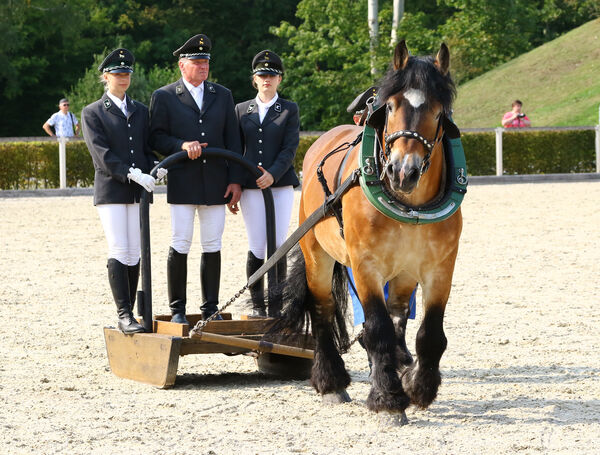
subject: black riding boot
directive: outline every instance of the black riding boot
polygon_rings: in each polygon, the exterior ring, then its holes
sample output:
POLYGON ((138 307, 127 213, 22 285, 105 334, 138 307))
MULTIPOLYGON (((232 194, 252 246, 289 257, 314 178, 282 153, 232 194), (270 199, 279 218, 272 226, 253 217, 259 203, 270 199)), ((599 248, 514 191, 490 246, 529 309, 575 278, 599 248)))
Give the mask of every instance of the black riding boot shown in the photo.
POLYGON ((283 290, 282 282, 287 278, 287 259, 285 256, 276 263, 277 276, 277 282, 275 286, 272 286, 269 282, 269 296, 268 317, 281 317, 282 302, 282 298, 281 294, 283 290))
POLYGON ((118 318, 119 316, 118 326, 121 331, 127 334, 145 332, 143 326, 138 323, 133 316, 131 309, 128 268, 116 259, 110 258, 107 264, 109 282, 117 308, 118 318))
MULTIPOLYGON (((137 288, 138 284, 140 267, 139 261, 136 265, 127 267, 128 271, 128 278, 130 294, 130 299, 132 314, 133 312, 136 299, 137 288)), ((139 313, 139 307, 138 309, 138 315, 139 313)))
MULTIPOLYGON (((221 253, 219 251, 210 253, 202 253, 200 269, 202 293, 203 302, 201 306, 202 318, 206 319, 218 311, 218 302, 220 282, 221 260, 221 253)), ((217 316, 214 320, 220 320, 222 316, 217 316)))
POLYGON ((185 324, 189 324, 186 318, 186 296, 187 274, 187 254, 178 253, 174 248, 170 247, 167 262, 168 297, 170 310, 172 315, 171 322, 185 324))
MULTIPOLYGON (((264 277, 262 277, 249 288, 252 302, 252 310, 251 317, 266 317, 264 294, 264 277)), ((259 259, 250 251, 248 251, 246 270, 248 280, 263 264, 265 260, 259 259)))

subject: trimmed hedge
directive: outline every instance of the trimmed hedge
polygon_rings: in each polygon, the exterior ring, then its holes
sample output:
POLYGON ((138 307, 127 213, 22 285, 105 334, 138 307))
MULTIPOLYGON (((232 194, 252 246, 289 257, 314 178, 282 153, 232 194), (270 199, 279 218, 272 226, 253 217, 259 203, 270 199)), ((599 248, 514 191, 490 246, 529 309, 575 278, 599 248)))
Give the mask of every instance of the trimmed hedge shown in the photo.
MULTIPOLYGON (((518 132, 506 131, 503 135, 503 165, 505 174, 575 173, 595 172, 595 130, 540 131, 518 132)), ((12 142, 0 143, 0 189, 22 189, 55 188, 59 187, 59 175, 58 142, 12 142)), ((495 175, 495 132, 483 133, 462 133, 462 141, 466 156, 469 175, 495 175)), ((67 142, 67 186, 72 187, 85 187, 93 185, 94 171, 92 161, 84 141, 67 142)), ((305 152, 319 136, 301 136, 294 164, 297 173, 301 171, 305 152)))
MULTIPOLYGON (((532 131, 518 132, 505 131, 503 135, 503 168, 504 174, 581 173, 588 172, 595 172, 595 130, 588 130, 532 131)), ((496 171, 495 152, 495 132, 476 133, 468 132, 463 132, 461 138, 466 157, 468 171, 468 175, 495 175, 496 171)), ((301 138, 295 161, 295 168, 298 173, 302 168, 302 163, 305 153, 318 136, 305 136, 301 138)))
MULTIPOLYGON (((50 142, 12 142, 0 143, 0 189, 23 189, 56 188, 60 187, 59 166, 59 147, 56 141, 50 142)), ((85 187, 93 185, 94 173, 93 164, 85 143, 80 140, 66 143, 67 187, 85 187)))
MULTIPOLYGON (((587 130, 537 131, 536 130, 520 132, 504 131, 503 136, 503 174, 530 174, 595 172, 595 130, 587 130)), ((461 138, 465 152, 469 175, 495 175, 496 170, 495 157, 495 132, 485 132, 483 133, 463 133, 461 138)))

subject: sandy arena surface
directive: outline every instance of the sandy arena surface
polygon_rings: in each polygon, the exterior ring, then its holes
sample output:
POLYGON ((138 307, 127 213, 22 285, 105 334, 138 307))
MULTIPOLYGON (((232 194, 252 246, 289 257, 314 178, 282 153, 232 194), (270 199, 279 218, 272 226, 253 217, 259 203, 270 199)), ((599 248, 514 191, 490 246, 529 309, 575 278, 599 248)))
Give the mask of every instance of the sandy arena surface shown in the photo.
MULTIPOLYGON (((396 427, 364 407, 369 388, 366 354, 357 344, 343 357, 353 381, 348 391, 354 401, 343 405, 325 407, 307 381, 279 381, 258 373, 253 359, 247 356, 195 355, 180 358, 176 387, 165 390, 115 377, 109 369, 102 328, 117 323, 106 275, 106 242, 90 196, 0 199, 0 283, 0 454, 289 454, 394 454, 404 452, 424 454, 600 454, 600 264, 600 182, 471 186, 463 204, 464 228, 445 325, 449 345, 441 363, 443 381, 437 399, 427 411, 408 408, 408 426, 396 427)), ((153 278, 155 312, 166 313, 166 261, 170 224, 165 194, 157 196, 151 211, 153 278)), ((246 238, 242 217, 228 214, 223 253, 222 299, 228 298, 245 283, 246 238)), ((189 261, 188 292, 192 313, 200 299, 198 225, 189 261)), ((412 353, 417 324, 409 321, 408 338, 412 353)), ((235 305, 232 312, 238 317, 243 306, 235 305)))

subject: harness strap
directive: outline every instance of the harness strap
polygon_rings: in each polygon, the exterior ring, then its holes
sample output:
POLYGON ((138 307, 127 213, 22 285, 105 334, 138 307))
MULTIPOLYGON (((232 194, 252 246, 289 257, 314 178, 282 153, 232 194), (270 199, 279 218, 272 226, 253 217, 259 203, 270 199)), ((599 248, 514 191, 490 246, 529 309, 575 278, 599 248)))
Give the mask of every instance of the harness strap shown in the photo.
MULTIPOLYGON (((326 160, 335 154, 346 149, 346 154, 336 174, 336 179, 339 188, 342 173, 351 150, 362 140, 363 131, 362 130, 352 142, 346 142, 340 145, 330 152, 322 159, 317 168, 317 177, 323 189, 326 198, 328 198, 331 194, 327 181, 324 176, 322 169, 326 160)), ((336 201, 336 203, 332 205, 331 209, 340 227, 340 236, 344 238, 343 222, 341 201, 336 201)))
POLYGON ((249 287, 255 283, 282 258, 286 255, 289 251, 303 236, 332 210, 332 206, 341 198, 343 194, 358 183, 361 171, 356 168, 353 172, 334 193, 327 197, 323 204, 310 215, 267 260, 256 272, 249 277, 247 285, 249 287))

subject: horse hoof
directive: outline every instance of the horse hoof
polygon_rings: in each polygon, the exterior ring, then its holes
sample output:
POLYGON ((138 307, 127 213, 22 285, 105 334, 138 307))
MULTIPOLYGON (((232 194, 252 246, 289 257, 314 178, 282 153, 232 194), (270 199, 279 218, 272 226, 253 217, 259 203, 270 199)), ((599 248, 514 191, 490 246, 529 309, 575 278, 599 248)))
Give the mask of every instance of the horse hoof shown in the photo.
POLYGON ((344 390, 340 392, 329 393, 322 395, 322 400, 324 404, 339 404, 352 401, 348 393, 344 390))
POLYGON ((380 422, 382 426, 394 427, 398 427, 406 425, 409 423, 408 419, 404 411, 400 413, 393 413, 383 412, 379 414, 380 422))

